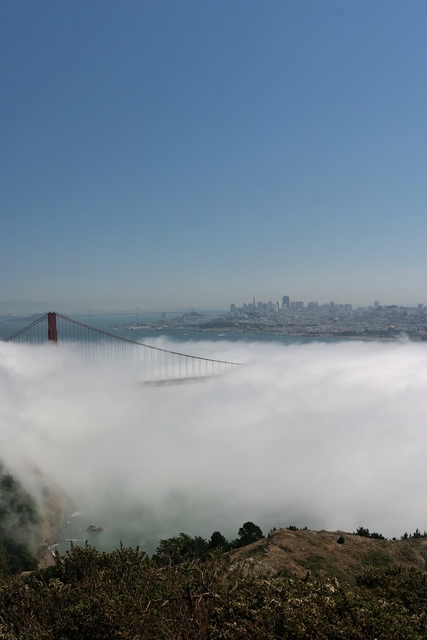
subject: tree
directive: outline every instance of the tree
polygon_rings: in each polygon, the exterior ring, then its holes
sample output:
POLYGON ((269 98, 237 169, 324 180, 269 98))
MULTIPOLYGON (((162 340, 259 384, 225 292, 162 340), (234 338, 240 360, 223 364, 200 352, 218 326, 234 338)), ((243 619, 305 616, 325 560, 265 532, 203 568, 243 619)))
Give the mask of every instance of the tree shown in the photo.
POLYGON ((386 538, 380 533, 374 532, 370 533, 368 528, 359 527, 356 531, 356 534, 362 537, 365 537, 373 539, 381 540, 385 540, 386 538))
POLYGON ((250 544, 262 538, 263 538, 263 533, 259 526, 256 525, 252 522, 246 522, 238 531, 239 538, 237 541, 237 546, 242 547, 250 544))
POLYGON ((219 548, 224 551, 228 550, 229 546, 230 546, 227 540, 219 531, 216 531, 212 533, 211 538, 208 544, 210 550, 211 549, 215 549, 219 548))
POLYGON ((374 532, 373 532, 368 536, 372 539, 383 540, 387 539, 380 533, 374 532))
POLYGON ((356 531, 356 534, 362 537, 366 537, 368 538, 370 537, 370 533, 368 528, 359 527, 356 531))
POLYGON ((159 564, 178 564, 182 562, 190 561, 199 558, 203 559, 206 555, 208 550, 208 543, 201 536, 192 537, 184 533, 180 533, 179 537, 174 537, 167 539, 161 540, 152 558, 159 564))

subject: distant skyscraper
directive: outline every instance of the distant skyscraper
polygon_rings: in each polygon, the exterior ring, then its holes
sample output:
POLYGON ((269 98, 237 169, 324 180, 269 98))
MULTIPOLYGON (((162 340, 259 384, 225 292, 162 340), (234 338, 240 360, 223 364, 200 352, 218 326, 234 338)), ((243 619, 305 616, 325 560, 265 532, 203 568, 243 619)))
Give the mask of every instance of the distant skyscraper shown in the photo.
POLYGON ((282 305, 287 308, 289 308, 290 300, 289 296, 283 296, 282 301, 282 305))
POLYGON ((374 307, 377 308, 379 307, 379 301, 375 301, 374 303, 374 307))
POLYGON ((296 309, 302 309, 304 305, 305 304, 301 301, 296 301, 295 305, 296 307, 296 309))

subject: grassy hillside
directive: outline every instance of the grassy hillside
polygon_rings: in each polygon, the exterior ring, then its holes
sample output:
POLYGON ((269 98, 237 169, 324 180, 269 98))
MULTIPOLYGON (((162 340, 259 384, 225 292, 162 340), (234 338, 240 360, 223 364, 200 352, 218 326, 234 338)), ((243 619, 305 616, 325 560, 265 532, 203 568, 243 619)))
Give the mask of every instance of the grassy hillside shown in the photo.
POLYGON ((308 570, 313 577, 320 578, 335 577, 350 584, 355 584, 357 574, 366 567, 382 568, 395 564, 403 564, 425 570, 427 566, 427 537, 398 540, 388 540, 374 539, 341 531, 332 532, 303 530, 295 531, 281 529, 271 532, 268 536, 236 551, 231 556, 232 566, 239 566, 245 573, 268 577, 279 575, 305 577, 308 570), (340 538, 344 538, 344 543, 337 543, 340 538))

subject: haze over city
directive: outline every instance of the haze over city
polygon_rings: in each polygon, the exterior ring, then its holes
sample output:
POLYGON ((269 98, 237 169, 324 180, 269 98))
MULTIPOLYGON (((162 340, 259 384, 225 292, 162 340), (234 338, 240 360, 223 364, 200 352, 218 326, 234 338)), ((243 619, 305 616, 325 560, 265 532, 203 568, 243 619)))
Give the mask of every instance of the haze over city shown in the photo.
POLYGON ((0 2, 1 160, 0 300, 12 309, 45 311, 45 304, 64 310, 195 307, 220 310, 256 295, 274 301, 286 292, 295 300, 335 301, 367 306, 380 299, 383 304, 425 305, 426 169, 426 17, 424 1, 287 1, 151 2, 105 0, 101 2, 6 1, 0 2))

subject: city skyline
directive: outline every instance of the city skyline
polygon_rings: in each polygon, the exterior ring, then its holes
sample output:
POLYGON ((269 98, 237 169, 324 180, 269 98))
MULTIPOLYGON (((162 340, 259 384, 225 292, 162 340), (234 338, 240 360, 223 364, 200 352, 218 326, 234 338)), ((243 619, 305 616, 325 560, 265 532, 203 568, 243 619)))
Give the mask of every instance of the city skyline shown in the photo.
MULTIPOLYGON (((291 309, 330 308, 328 309, 339 308, 350 310, 356 306, 351 302, 329 301, 329 302, 313 300, 306 301, 296 300, 292 300, 287 294, 281 298, 283 299, 274 301, 270 300, 267 302, 258 300, 254 295, 252 302, 244 302, 241 304, 230 303, 230 311, 246 308, 250 308, 253 310, 267 310, 271 311, 279 309, 291 309)), ((374 300, 372 305, 360 305, 360 308, 381 309, 384 307, 404 307, 406 306, 421 309, 425 306, 422 302, 412 305, 399 305, 397 302, 390 305, 380 303, 380 300, 374 300)))
POLYGON ((346 3, 341 0, 321 2, 235 0, 196 4, 188 1, 147 4, 139 0, 63 3, 22 1, 0 3, 1 83, 0 261, 0 308, 8 301, 27 304, 30 311, 46 300, 52 308, 66 310, 150 308, 227 308, 231 301, 250 300, 257 290, 269 301, 284 288, 299 300, 335 300, 365 307, 379 299, 385 304, 426 305, 427 168, 426 83, 419 80, 425 75, 427 52, 425 3, 421 0, 346 3))
POLYGON ((271 300, 267 302, 256 300, 256 296, 252 296, 256 301, 255 309, 252 309, 254 302, 229 303, 225 302, 219 305, 175 305, 152 307, 145 307, 136 305, 122 308, 101 308, 91 305, 87 308, 75 306, 71 303, 64 303, 60 309, 57 304, 50 301, 44 301, 12 300, 8 301, 0 300, 0 317, 19 315, 26 316, 43 313, 50 309, 70 313, 74 315, 88 315, 105 314, 110 315, 139 313, 140 314, 161 313, 165 312, 174 313, 198 312, 205 313, 217 312, 222 313, 229 311, 241 311, 245 308, 249 311, 257 310, 268 311, 281 311, 286 308, 290 311, 294 310, 333 309, 355 310, 360 309, 404 308, 425 309, 427 305, 423 302, 418 302, 414 304, 404 305, 399 302, 387 303, 376 300, 363 304, 359 304, 352 302, 308 300, 302 301, 297 299, 293 300, 289 296, 281 296, 282 300, 271 300), (282 301, 284 297, 289 298, 289 304, 285 305, 282 301), (263 305, 261 310, 259 305, 263 305))

